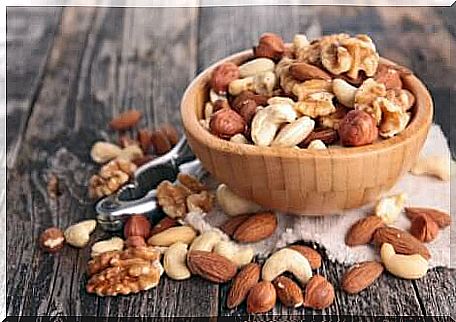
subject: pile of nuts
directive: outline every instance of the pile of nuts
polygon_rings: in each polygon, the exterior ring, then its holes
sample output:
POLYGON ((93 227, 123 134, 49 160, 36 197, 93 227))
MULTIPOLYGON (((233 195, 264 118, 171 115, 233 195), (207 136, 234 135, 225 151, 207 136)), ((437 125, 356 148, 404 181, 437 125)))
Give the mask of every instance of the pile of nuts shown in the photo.
POLYGON ((201 125, 220 138, 234 142, 260 146, 283 147, 294 147, 312 149, 324 149, 331 144, 340 144, 344 146, 359 146, 373 143, 381 138, 386 139, 399 134, 405 129, 411 117, 411 110, 415 101, 414 95, 403 87, 402 77, 412 73, 406 68, 379 62, 379 56, 372 40, 366 35, 351 36, 346 34, 329 35, 309 42, 304 35, 295 35, 292 46, 287 47, 280 36, 270 33, 265 33, 259 38, 259 43, 254 49, 253 59, 238 66, 230 62, 223 63, 213 70, 210 82, 209 101, 205 104, 203 114, 204 118, 200 120, 201 125))

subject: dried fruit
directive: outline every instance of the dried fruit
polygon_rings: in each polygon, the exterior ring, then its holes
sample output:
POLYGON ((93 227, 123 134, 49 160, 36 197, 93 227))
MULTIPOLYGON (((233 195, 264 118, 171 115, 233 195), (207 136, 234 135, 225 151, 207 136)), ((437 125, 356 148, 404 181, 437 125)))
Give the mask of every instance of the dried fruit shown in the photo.
POLYGON ((220 137, 221 138, 228 139, 234 135, 240 133, 244 133, 246 129, 246 123, 243 117, 237 113, 233 110, 228 108, 223 109, 218 111, 212 115, 209 124, 211 133, 220 137))
POLYGON ((283 276, 278 276, 273 282, 276 290, 277 296, 281 302, 283 304, 288 307, 297 308, 303 304, 303 294, 301 289, 294 281, 287 277, 283 276))
POLYGON ((346 272, 342 278, 341 286, 344 291, 350 294, 355 294, 361 292, 375 282, 382 273, 384 269, 382 264, 375 261, 367 261, 365 262, 358 263, 353 266, 346 272))
POLYGON ((233 238, 237 241, 246 243, 259 241, 269 237, 274 233, 277 227, 277 218, 275 214, 270 212, 265 212, 252 215, 243 222, 238 227, 233 234, 233 238))
POLYGON ((124 246, 124 242, 121 238, 117 237, 112 237, 112 238, 94 243, 92 246, 91 251, 91 256, 92 258, 100 255, 103 253, 114 251, 119 251, 123 250, 124 246))
POLYGON ((412 222, 410 229, 410 233, 419 240, 423 242, 429 242, 433 240, 437 237, 439 231, 439 227, 437 223, 428 216, 417 216, 412 222))
POLYGON ((177 220, 173 218, 167 216, 162 219, 151 229, 150 234, 151 236, 159 233, 168 229, 169 228, 177 226, 178 224, 177 220))
POLYGON ((299 252, 302 255, 307 259, 311 267, 312 270, 317 269, 321 267, 321 255, 315 250, 309 247, 301 245, 290 245, 289 248, 299 252))
POLYGON ((239 78, 240 75, 239 68, 237 65, 227 62, 229 63, 224 63, 219 66, 213 71, 210 83, 211 88, 218 94, 226 94, 228 87, 229 83, 239 78))
POLYGON ((90 235, 95 229, 97 224, 96 220, 85 220, 75 224, 71 225, 64 231, 64 235, 66 242, 72 246, 79 248, 85 247, 88 243, 90 239, 90 235))
POLYGON ((163 155, 171 150, 172 146, 165 132, 164 132, 160 129, 159 129, 152 132, 150 138, 150 142, 153 147, 155 154, 159 155, 163 155))
POLYGON ((233 309, 244 301, 252 287, 258 283, 260 276, 260 266, 256 263, 250 263, 243 267, 239 272, 234 279, 231 287, 228 294, 227 302, 227 306, 229 309, 233 309))
POLYGON ((261 281, 252 287, 248 295, 247 302, 247 313, 264 313, 270 311, 275 306, 276 300, 276 292, 274 287, 272 283, 267 281, 261 281))
POLYGON ((187 263, 188 267, 192 273, 200 276, 206 279, 215 283, 223 283, 228 281, 232 279, 235 275, 237 271, 236 265, 229 260, 222 256, 215 253, 203 251, 190 251, 187 256, 187 263))
POLYGON ((127 238, 133 236, 140 236, 144 238, 145 239, 149 237, 150 233, 151 226, 150 222, 145 216, 141 215, 134 215, 129 218, 125 224, 124 229, 124 237, 127 238))
POLYGON ((432 219, 440 228, 444 228, 451 225, 451 216, 447 213, 441 210, 436 209, 432 208, 418 207, 406 207, 405 209, 407 217, 412 221, 416 218, 422 216, 428 217, 432 219))
POLYGON ((385 225, 382 219, 377 216, 372 215, 361 219, 354 223, 349 230, 346 235, 345 240, 346 245, 350 246, 354 246, 366 244, 370 243, 376 230, 379 228, 384 227, 385 225))
POLYGON ((261 35, 259 40, 259 44, 253 49, 255 57, 260 57, 269 58, 273 60, 279 60, 283 55, 285 51, 285 46, 283 41, 281 37, 276 34, 272 33, 265 33, 261 35))
POLYGON ((339 126, 338 133, 342 144, 346 146, 360 146, 372 143, 377 139, 378 135, 378 130, 374 119, 368 114, 360 110, 353 110, 348 112, 342 121, 339 126))
POLYGON ((326 72, 316 66, 302 62, 296 62, 291 65, 289 71, 291 75, 296 79, 300 81, 304 81, 314 79, 331 80, 331 76, 326 72))
POLYGON ((59 228, 55 227, 51 227, 42 232, 40 236, 40 240, 39 242, 42 249, 48 252, 53 253, 54 253, 58 251, 63 248, 65 239, 64 234, 59 228))
POLYGON ((381 247, 381 255, 382 261, 386 269, 392 274, 399 277, 406 279, 418 279, 426 275, 428 268, 428 261, 419 254, 405 255, 396 254, 395 248, 390 243, 384 243, 381 247))
POLYGON ((423 243, 407 232, 393 227, 383 227, 376 230, 374 234, 373 239, 374 243, 378 246, 380 246, 385 243, 388 243, 392 245, 397 253, 402 254, 408 255, 419 254, 425 258, 425 259, 429 259, 431 257, 429 251, 423 243))
POLYGON ((115 130, 126 130, 135 126, 139 121, 142 115, 140 111, 133 109, 127 111, 122 113, 115 118, 110 121, 109 125, 110 127, 115 130))
POLYGON ((324 277, 320 275, 316 275, 311 278, 306 286, 303 306, 321 310, 328 307, 333 303, 335 295, 334 294, 334 289, 331 283, 324 278, 324 277))
POLYGON ((241 215, 233 217, 227 220, 220 228, 222 231, 231 237, 239 226, 248 218, 249 218, 250 214, 245 214, 247 215, 241 215))

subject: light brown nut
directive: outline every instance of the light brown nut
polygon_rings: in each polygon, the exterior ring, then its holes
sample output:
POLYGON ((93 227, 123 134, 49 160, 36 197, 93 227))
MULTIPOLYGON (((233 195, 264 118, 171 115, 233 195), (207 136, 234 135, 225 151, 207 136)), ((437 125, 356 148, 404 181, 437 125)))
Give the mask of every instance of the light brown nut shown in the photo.
POLYGON ((372 239, 374 234, 377 229, 385 226, 385 224, 381 218, 377 216, 372 215, 361 219, 354 223, 349 230, 346 235, 345 240, 346 245, 350 246, 354 246, 366 244, 370 243, 372 239))
POLYGON ((260 268, 259 264, 255 263, 250 263, 243 267, 239 272, 234 279, 228 294, 227 303, 227 308, 232 309, 236 307, 244 301, 250 289, 258 283, 260 276, 260 268))
POLYGON ((301 306, 303 303, 303 294, 301 289, 294 281, 287 277, 283 276, 278 276, 273 282, 276 290, 277 296, 282 304, 288 307, 296 308, 301 306))
POLYGON ((394 223, 403 209, 406 198, 406 195, 403 193, 398 194, 382 198, 378 201, 375 207, 375 215, 381 218, 385 223, 389 225, 394 223))
POLYGON ((344 80, 340 79, 334 79, 332 82, 332 89, 338 101, 343 105, 347 107, 353 108, 355 103, 355 97, 357 90, 357 88, 353 86, 344 80))
POLYGON ((110 121, 109 125, 112 129, 117 130, 126 130, 135 126, 139 121, 142 115, 140 111, 133 109, 127 111, 122 113, 115 118, 110 121))
POLYGON ((377 82, 371 78, 367 78, 361 85, 358 89, 355 94, 354 105, 355 109, 361 110, 366 112, 372 116, 375 119, 377 124, 380 124, 382 117, 382 112, 381 108, 378 103, 374 104, 374 102, 379 98, 383 98, 386 94, 386 90, 385 85, 377 82))
POLYGON ((222 235, 219 231, 215 230, 209 230, 196 237, 193 241, 190 246, 190 251, 196 250, 201 251, 206 251, 211 252, 216 244, 221 241, 222 237, 222 235))
POLYGON ((233 262, 237 267, 241 267, 251 262, 254 256, 254 251, 252 247, 246 246, 242 246, 238 244, 228 240, 222 240, 217 243, 214 248, 213 251, 218 254, 223 256, 233 262))
POLYGON ((350 68, 347 72, 346 75, 353 79, 356 79, 362 70, 369 77, 375 74, 378 66, 379 60, 379 56, 371 39, 371 38, 366 35, 361 34, 356 36, 341 40, 340 43, 344 48, 346 48, 352 58, 352 63, 350 68))
POLYGON ((170 151, 172 147, 171 142, 169 141, 167 136, 165 132, 164 132, 160 129, 159 129, 152 132, 150 137, 150 141, 153 148, 155 154, 160 155, 162 155, 170 151))
POLYGON ((405 207, 406 214, 409 219, 413 220, 418 217, 425 216, 431 218, 440 228, 444 228, 450 226, 452 221, 450 215, 445 211, 433 208, 419 207, 405 207))
POLYGON ((220 65, 213 71, 210 83, 211 88, 218 94, 222 94, 223 95, 227 93, 229 83, 239 78, 240 74, 238 66, 233 63, 228 62, 220 65))
POLYGON ((252 215, 239 225, 235 231, 233 237, 236 241, 245 243, 256 242, 267 238, 271 236, 275 231, 277 227, 277 218, 275 214, 270 212, 263 212, 252 215))
POLYGON ((406 255, 397 254, 392 244, 387 243, 383 243, 381 247, 381 255, 382 261, 386 269, 392 274, 401 278, 406 279, 418 279, 426 275, 428 268, 428 263, 426 259, 422 256, 418 254, 406 255))
POLYGON ((368 287, 375 282, 382 273, 384 269, 382 264, 375 261, 367 261, 365 262, 358 263, 351 267, 342 277, 341 286, 344 291, 350 294, 356 294, 362 291, 368 287))
POLYGON ((303 307, 309 307, 315 309, 321 310, 328 307, 333 303, 335 295, 334 293, 334 289, 331 283, 324 278, 323 276, 319 275, 314 275, 309 281, 306 286, 303 307))
POLYGON ((246 215, 241 215, 233 217, 224 222, 220 228, 221 230, 229 236, 232 237, 232 236, 236 230, 243 222, 249 218, 250 214, 244 214, 246 215))
POLYGON ((218 111, 212 115, 209 124, 211 133, 221 138, 226 139, 230 139, 234 135, 240 133, 244 133, 246 129, 246 125, 245 121, 243 117, 233 110, 229 108, 225 108, 218 111))
POLYGON ((127 238, 125 242, 125 246, 128 248, 131 247, 135 248, 136 247, 144 247, 146 246, 146 242, 143 236, 131 236, 127 238))
POLYGON ((260 95, 255 93, 251 91, 243 91, 233 99, 231 106, 235 110, 239 113, 243 110, 243 106, 247 100, 253 100, 256 104, 256 106, 261 105, 259 106, 264 106, 268 105, 267 100, 268 102, 269 97, 264 95, 260 95))
POLYGON ((195 177, 189 174, 180 172, 177 177, 177 178, 181 184, 187 188, 193 193, 199 193, 205 190, 208 190, 207 186, 201 182, 195 177))
POLYGON ((240 79, 236 79, 230 82, 228 88, 228 93, 233 96, 234 96, 238 95, 244 91, 254 91, 255 89, 255 78, 254 76, 250 76, 245 78, 240 79))
POLYGON ((410 113, 405 112, 401 106, 383 97, 379 97, 374 101, 373 105, 375 109, 381 109, 382 117, 379 129, 379 135, 385 138, 389 138, 394 136, 402 132, 406 127, 411 117, 410 113))
POLYGON ((321 256, 317 251, 309 247, 301 245, 292 245, 287 248, 289 248, 299 252, 300 253, 308 260, 312 270, 317 269, 321 267, 321 260, 322 262, 321 256))
POLYGON ((268 281, 273 281, 277 277, 285 272, 291 272, 301 284, 301 285, 305 285, 309 280, 312 276, 312 272, 310 264, 306 257, 305 257, 299 252, 289 248, 284 248, 278 251, 277 251, 270 256, 265 262, 262 269, 262 279, 268 281))
POLYGON ((351 109, 350 109, 346 107, 341 104, 336 104, 336 111, 326 116, 322 116, 318 118, 319 125, 324 128, 328 128, 333 129, 337 131, 339 129, 340 125, 340 124, 345 116, 351 109))
POLYGON ((333 74, 338 75, 345 72, 349 71, 353 63, 353 58, 350 53, 346 48, 335 43, 331 43, 322 47, 321 56, 321 60, 324 67, 333 74))
POLYGON ((260 206, 253 202, 243 198, 234 193, 228 186, 224 184, 220 184, 217 189, 216 194, 216 198, 218 203, 223 210, 226 214, 233 217, 249 213, 253 213, 261 210, 261 206, 260 206))
POLYGON ((175 280, 182 280, 187 279, 191 277, 191 273, 187 266, 186 262, 187 252, 187 245, 181 242, 178 242, 173 244, 165 251, 163 259, 163 263, 164 269, 167 275, 171 278, 175 280))
POLYGON ((391 67, 391 65, 385 64, 379 64, 376 72, 374 76, 374 79, 378 82, 384 84, 387 90, 390 89, 401 89, 402 87, 402 83, 401 76, 398 70, 394 68, 391 67))
POLYGON ((253 49, 255 58, 262 57, 271 59, 276 61, 280 59, 283 55, 285 51, 285 47, 284 43, 282 39, 279 35, 272 33, 265 33, 261 35, 259 40, 259 44, 253 49))
POLYGON ((360 146, 370 144, 376 140, 378 136, 378 129, 373 118, 367 113, 363 111, 359 110, 352 110, 346 115, 339 125, 338 133, 342 144, 345 146, 360 146))
POLYGON ((277 296, 276 291, 272 283, 267 281, 261 281, 255 285, 251 288, 247 298, 247 313, 264 313, 270 311, 275 305, 277 296))
POLYGON ((304 81, 314 79, 331 80, 331 76, 326 72, 316 66, 302 62, 296 62, 291 65, 289 70, 291 75, 296 79, 300 81, 304 81))
POLYGON ((188 196, 186 202, 187 208, 189 212, 200 211, 198 212, 208 213, 212 210, 215 198, 215 196, 211 193, 207 191, 202 191, 202 192, 188 196))
POLYGON ((103 253, 114 251, 119 251, 123 250, 124 246, 124 242, 121 238, 117 237, 112 237, 112 238, 105 240, 99 241, 93 244, 91 248, 91 256, 92 258, 98 256, 103 253))
POLYGON ((166 230, 156 234, 152 235, 147 241, 147 245, 158 246, 169 246, 177 242, 181 242, 186 244, 190 244, 194 240, 196 236, 196 231, 192 228, 188 226, 178 226, 172 227, 166 230))
POLYGON ((406 255, 419 254, 425 258, 425 259, 429 259, 431 256, 428 249, 423 243, 407 232, 393 227, 383 227, 376 230, 374 234, 373 239, 374 243, 378 246, 380 246, 385 243, 388 243, 392 245, 397 253, 406 255))
POLYGON ((328 92, 319 92, 310 94, 306 97, 295 104, 295 109, 302 114, 314 118, 321 116, 326 116, 331 114, 336 111, 333 101, 334 95, 328 92))
POLYGON ((121 151, 117 157, 117 160, 124 160, 132 162, 134 160, 143 157, 143 150, 137 145, 129 145, 121 150, 121 151))
POLYGON ((324 144, 329 145, 335 142, 338 138, 338 134, 336 130, 331 128, 319 128, 313 130, 299 145, 299 147, 303 148, 307 148, 307 147, 310 143, 311 142, 315 140, 321 140, 324 144))
POLYGON ((410 229, 410 233, 419 240, 423 242, 430 242, 437 237, 439 232, 439 225, 428 216, 417 216, 412 222, 410 229))
POLYGON ((279 131, 274 139, 271 143, 271 146, 290 147, 296 146, 306 138, 313 130, 315 125, 315 121, 310 118, 306 116, 304 116, 286 125, 279 131))
POLYGON ((192 273, 200 276, 203 278, 215 283, 224 283, 229 281, 236 275, 237 269, 236 265, 229 260, 222 256, 212 252, 200 251, 189 251, 187 257, 187 263, 188 267, 192 273))
POLYGON ((54 253, 58 251, 63 248, 65 239, 62 230, 56 227, 52 227, 47 229, 41 233, 39 243, 42 249, 47 252, 54 253))
POLYGON ((400 89, 397 88, 393 89, 387 90, 386 95, 386 99, 401 107, 402 111, 407 111, 411 108, 412 108, 415 102, 415 96, 409 91, 405 89, 400 89))
POLYGON ((417 162, 413 166, 410 171, 413 175, 427 175, 435 177, 443 181, 449 181, 451 177, 451 173, 450 169, 451 167, 450 162, 450 158, 445 156, 437 155, 429 155, 431 156, 423 157, 419 158, 417 162))
POLYGON ((175 185, 168 181, 164 179, 157 187, 157 199, 158 203, 162 208, 165 213, 172 218, 182 218, 187 212, 186 199, 191 193, 188 189, 181 186, 175 185))
POLYGON ((174 227, 179 225, 178 221, 176 219, 166 216, 162 219, 151 229, 150 234, 151 236, 159 233, 168 229, 169 228, 174 227))
POLYGON ((95 143, 92 147, 90 154, 93 161, 100 164, 103 164, 119 156, 122 150, 120 147, 114 144, 107 142, 100 141, 95 143))
POLYGON ((141 215, 132 215, 134 216, 130 216, 126 222, 124 228, 124 237, 127 238, 131 236, 140 236, 146 239, 149 237, 150 233, 151 226, 150 222, 145 216, 141 215))
POLYGON ((326 150, 327 148, 323 141, 319 140, 314 140, 310 142, 307 148, 307 149, 312 150, 326 150))
POLYGON ((232 142, 240 144, 249 144, 248 140, 247 139, 243 134, 239 133, 231 137, 230 140, 232 142))
POLYGON ((79 248, 84 248, 88 243, 90 238, 90 234, 95 230, 97 224, 96 220, 85 220, 75 224, 71 225, 64 231, 64 235, 66 242, 72 246, 79 248))
POLYGON ((332 82, 330 81, 319 79, 312 79, 304 82, 295 84, 292 89, 293 94, 298 97, 298 101, 302 101, 306 100, 309 95, 319 93, 332 93, 332 82))
POLYGON ((267 58, 259 58, 248 61, 240 66, 239 67, 240 77, 243 78, 257 75, 263 73, 263 72, 274 71, 275 67, 275 63, 271 60, 267 58))
POLYGON ((268 71, 256 75, 253 79, 253 89, 257 94, 271 96, 277 83, 277 78, 274 72, 272 71, 268 71))

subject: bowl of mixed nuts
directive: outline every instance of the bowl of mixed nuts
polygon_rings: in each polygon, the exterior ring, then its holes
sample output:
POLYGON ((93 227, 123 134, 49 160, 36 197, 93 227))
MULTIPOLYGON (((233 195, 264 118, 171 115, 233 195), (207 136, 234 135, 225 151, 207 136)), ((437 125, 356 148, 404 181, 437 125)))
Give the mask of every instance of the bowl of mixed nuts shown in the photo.
POLYGON ((181 113, 188 141, 194 152, 208 171, 238 194, 267 208, 300 214, 330 214, 343 209, 359 207, 376 199, 391 188, 405 172, 409 170, 417 159, 432 122, 433 106, 431 97, 425 86, 410 70, 380 56, 371 38, 366 35, 333 34, 310 41, 303 35, 296 35, 291 44, 285 44, 281 37, 272 33, 264 33, 254 48, 230 56, 205 69, 188 87, 181 102, 181 113))

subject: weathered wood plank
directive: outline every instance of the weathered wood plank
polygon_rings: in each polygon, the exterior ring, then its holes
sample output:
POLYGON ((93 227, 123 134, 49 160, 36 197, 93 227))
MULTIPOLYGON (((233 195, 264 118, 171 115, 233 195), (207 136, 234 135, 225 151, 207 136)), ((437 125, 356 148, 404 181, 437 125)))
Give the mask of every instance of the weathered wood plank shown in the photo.
POLYGON ((7 12, 7 30, 6 41, 7 63, 6 69, 8 85, 6 94, 7 98, 7 137, 8 167, 12 166, 24 132, 27 120, 31 112, 31 107, 40 87, 40 83, 54 34, 60 19, 61 8, 53 7, 37 8, 8 7, 7 12))

